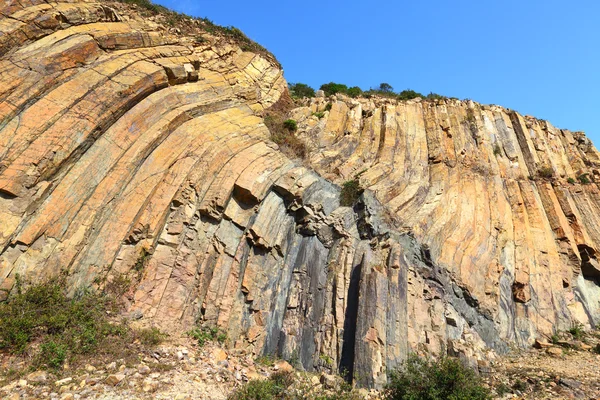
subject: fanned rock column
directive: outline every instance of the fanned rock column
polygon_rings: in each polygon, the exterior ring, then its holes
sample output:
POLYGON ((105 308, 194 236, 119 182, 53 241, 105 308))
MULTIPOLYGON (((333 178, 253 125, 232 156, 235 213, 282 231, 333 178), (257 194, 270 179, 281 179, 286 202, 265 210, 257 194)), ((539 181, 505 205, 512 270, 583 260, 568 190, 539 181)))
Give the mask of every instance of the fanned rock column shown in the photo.
POLYGON ((177 35, 136 14, 123 15, 131 6, 90 1, 46 3, 35 2, 4 4, 0 21, 0 193, 0 301, 11 295, 17 275, 29 282, 38 282, 66 270, 71 293, 85 286, 99 290, 126 277, 136 283, 128 297, 128 310, 171 331, 187 331, 197 323, 217 326, 226 332, 231 346, 247 348, 257 354, 275 354, 298 363, 304 369, 357 372, 357 383, 370 386, 384 384, 386 373, 406 356, 407 271, 411 264, 400 240, 404 235, 379 225, 362 232, 372 219, 366 206, 340 207, 340 188, 283 155, 270 139, 260 114, 279 99, 287 86, 277 65, 270 58, 248 52, 217 37, 199 43, 183 35, 177 35))

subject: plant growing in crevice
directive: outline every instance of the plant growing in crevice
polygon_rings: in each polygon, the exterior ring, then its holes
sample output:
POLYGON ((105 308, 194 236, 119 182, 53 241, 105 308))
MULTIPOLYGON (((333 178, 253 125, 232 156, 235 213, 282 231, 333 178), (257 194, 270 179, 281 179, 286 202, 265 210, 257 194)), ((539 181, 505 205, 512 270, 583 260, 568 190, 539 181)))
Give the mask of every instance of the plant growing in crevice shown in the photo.
POLYGON ((283 122, 283 127, 291 132, 296 132, 297 130, 297 122, 293 119, 288 119, 283 122))
POLYGON ((554 171, 552 167, 548 166, 542 166, 542 167, 538 169, 538 176, 542 178, 549 179, 553 178, 554 176, 554 171))
POLYGON ((340 195, 340 205, 343 206, 349 207, 353 206, 363 192, 364 190, 361 186, 358 177, 343 183, 340 195))
POLYGON ((499 144, 495 144, 494 149, 493 151, 494 155, 498 156, 502 154, 502 150, 499 144))
POLYGON ((586 173, 582 173, 584 174, 580 174, 577 178, 581 184, 585 184, 586 185, 591 183, 590 179, 588 178, 588 174, 586 173))
POLYGON ((574 184, 576 183, 575 179, 574 179, 570 177, 567 179, 567 182, 570 184, 574 184))
POLYGON ((468 108, 464 120, 472 134, 475 134, 477 131, 477 124, 474 110, 472 108, 468 108))

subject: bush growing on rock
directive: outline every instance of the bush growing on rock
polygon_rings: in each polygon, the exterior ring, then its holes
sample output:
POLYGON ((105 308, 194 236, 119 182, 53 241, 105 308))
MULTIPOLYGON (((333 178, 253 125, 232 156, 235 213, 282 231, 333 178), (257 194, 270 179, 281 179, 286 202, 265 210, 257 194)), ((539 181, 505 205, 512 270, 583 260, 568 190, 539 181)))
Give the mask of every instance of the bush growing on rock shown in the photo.
POLYGON ((342 189, 340 195, 340 202, 341 206, 347 206, 349 207, 354 205, 354 204, 362 193, 364 189, 360 185, 359 180, 355 178, 355 179, 349 181, 343 182, 342 189))
POLYGON ((350 87, 347 91, 347 95, 354 98, 361 96, 363 93, 362 89, 356 86, 352 87, 350 87))
POLYGON ((288 129, 289 131, 294 132, 297 130, 297 123, 295 120, 291 119, 286 119, 283 124, 284 128, 288 129))
POLYGON ((415 355, 411 355, 403 366, 393 372, 390 377, 390 381, 384 391, 384 400, 486 400, 491 398, 490 391, 483 385, 481 380, 474 371, 464 365, 456 358, 445 357, 436 361, 420 358, 415 355))
POLYGON ((330 96, 339 93, 347 93, 348 89, 347 85, 332 82, 325 84, 321 85, 320 90, 324 90, 325 96, 330 96))
POLYGON ((297 130, 297 124, 295 120, 289 119, 284 121, 285 117, 283 113, 272 112, 264 116, 264 121, 270 132, 270 139, 279 146, 283 153, 292 158, 296 158, 305 159, 308 154, 308 150, 306 144, 293 133, 297 130))
POLYGON ((539 177, 549 179, 553 177, 554 175, 554 170, 549 166, 542 166, 538 171, 538 175, 539 177))
POLYGON ((420 93, 410 89, 406 89, 397 94, 397 98, 400 100, 410 100, 418 97, 422 98, 426 97, 420 93))

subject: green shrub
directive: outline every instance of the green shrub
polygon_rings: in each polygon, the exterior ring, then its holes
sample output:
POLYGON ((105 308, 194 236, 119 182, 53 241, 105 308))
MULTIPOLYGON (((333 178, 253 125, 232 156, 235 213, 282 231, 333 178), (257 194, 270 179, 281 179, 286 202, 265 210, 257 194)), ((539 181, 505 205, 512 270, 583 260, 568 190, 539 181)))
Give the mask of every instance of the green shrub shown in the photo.
POLYGON ((4 303, 0 304, 0 348, 14 354, 32 353, 35 367, 43 367, 58 368, 66 361, 78 355, 116 352, 120 354, 128 351, 125 344, 129 339, 129 328, 123 323, 114 323, 108 320, 107 312, 114 302, 111 296, 80 290, 74 298, 68 298, 65 291, 67 278, 63 275, 43 283, 32 285, 23 290, 20 281, 17 282, 17 293, 4 303), (37 351, 30 344, 35 341, 42 343, 37 351))
POLYGON ((308 150, 306 144, 293 133, 297 128, 297 123, 293 120, 283 120, 285 114, 274 112, 266 115, 265 114, 264 121, 270 132, 270 139, 275 143, 279 145, 282 152, 292 158, 297 157, 304 160, 308 154, 308 150))
POLYGON ((567 182, 570 184, 574 184, 576 183, 575 179, 574 179, 570 177, 567 179, 567 182))
POLYGON ((490 391, 483 385, 481 380, 475 372, 461 363, 458 359, 446 357, 437 361, 427 360, 411 355, 402 367, 392 372, 389 382, 384 391, 384 400, 486 400, 491 398, 490 391))
POLYGON ((316 116, 320 119, 322 119, 324 116, 325 115, 324 112, 315 112, 311 114, 315 116, 316 116))
POLYGON ((197 341, 199 346, 202 347, 209 342, 217 342, 221 344, 225 342, 227 338, 226 334, 221 331, 215 327, 210 327, 205 326, 201 327, 197 327, 188 333, 189 336, 197 341))
POLYGON ((294 378, 293 373, 279 372, 272 375, 269 379, 261 380, 252 380, 238 389, 227 398, 230 400, 267 400, 284 399, 287 390, 294 382, 294 378))
POLYGON ((228 398, 228 400, 300 400, 304 399, 319 400, 362 400, 362 396, 352 390, 350 385, 342 383, 336 388, 330 389, 325 389, 320 386, 317 387, 309 380, 307 375, 297 377, 293 372, 278 372, 263 380, 252 380, 235 390, 228 398))
POLYGON ((495 156, 501 155, 502 153, 501 147, 497 144, 495 144, 493 152, 495 156))
POLYGON ((573 324, 569 330, 569 333, 576 339, 580 339, 583 337, 584 333, 583 326, 580 324, 576 324, 578 323, 574 324, 573 324))
POLYGON ((359 179, 354 179, 343 183, 340 195, 340 205, 343 206, 349 206, 347 207, 353 206, 364 190, 360 185, 359 179))
POLYGON ((361 96, 363 93, 362 89, 356 86, 352 87, 350 87, 347 91, 347 95, 354 98, 361 96))
POLYGON ((440 95, 436 93, 430 92, 425 98, 428 100, 442 100, 447 99, 447 97, 442 95, 440 95))
POLYGON ((288 85, 290 92, 291 96, 295 98, 314 97, 315 95, 315 90, 311 87, 305 84, 301 83, 291 83, 288 85))
POLYGON ((386 83, 380 83, 380 84, 377 90, 378 91, 386 93, 393 93, 393 88, 390 84, 386 83))
POLYGON ((538 175, 539 177, 549 179, 553 177, 554 175, 554 170, 549 166, 544 166, 538 169, 538 175))
POLYGON ((48 366, 49 368, 58 369, 62 366, 67 356, 67 350, 64 344, 57 343, 52 340, 41 344, 40 348, 40 352, 38 355, 38 364, 48 366))
POLYGON ((152 328, 147 328, 136 331, 137 336, 142 344, 150 346, 155 346, 163 342, 167 335, 159 330, 159 329, 155 327, 150 327, 152 328))
POLYGON ((297 129, 297 123, 295 120, 291 119, 288 119, 283 122, 283 124, 284 128, 292 132, 295 132, 297 129))
POLYGON ((581 184, 590 184, 591 182, 588 177, 588 174, 586 173, 579 175, 577 179, 578 179, 581 184))
POLYGON ((347 85, 332 82, 325 84, 321 85, 320 90, 324 90, 325 96, 330 96, 339 93, 347 93, 348 89, 347 85))
POLYGON ((330 102, 328 103, 326 104, 328 105, 326 105, 324 110, 327 111, 331 111, 332 107, 332 103, 330 102))
POLYGON ((470 108, 468 109, 467 110, 466 115, 464 121, 468 125, 469 129, 473 134, 477 132, 477 124, 474 110, 470 108))
POLYGON ((596 344, 592 349, 593 352, 597 354, 600 354, 600 343, 598 344, 596 344))
POLYGON ((419 97, 424 98, 425 96, 420 93, 410 89, 406 89, 397 94, 397 98, 400 100, 410 100, 419 97))
POLYGON ((560 339, 558 335, 557 334, 553 334, 550 339, 551 339, 551 343, 554 344, 558 344, 558 343, 560 339))

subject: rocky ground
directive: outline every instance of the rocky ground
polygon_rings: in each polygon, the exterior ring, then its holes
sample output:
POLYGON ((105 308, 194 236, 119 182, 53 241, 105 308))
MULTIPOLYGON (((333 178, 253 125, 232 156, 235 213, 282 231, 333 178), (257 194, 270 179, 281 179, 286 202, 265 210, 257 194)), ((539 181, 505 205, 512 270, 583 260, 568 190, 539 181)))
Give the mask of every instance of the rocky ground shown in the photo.
MULTIPOLYGON (((226 350, 215 344, 207 344, 201 348, 190 338, 181 339, 140 352, 138 363, 127 360, 117 360, 100 363, 96 359, 76 368, 67 366, 62 371, 27 371, 24 359, 6 354, 0 354, 0 398, 13 400, 22 399, 56 399, 65 400, 88 399, 175 399, 180 400, 203 399, 219 400, 224 399, 239 386, 250 380, 267 378, 271 374, 278 371, 292 371, 293 367, 286 361, 266 358, 256 359, 242 351, 226 350)), ((310 374, 295 372, 308 383, 319 389, 335 385, 338 378, 328 374, 310 374)), ((376 398, 376 393, 364 390, 360 392, 367 398, 376 398)))
MULTIPOLYGON (((252 379, 262 379, 277 371, 286 371, 294 369, 289 363, 266 358, 256 359, 240 350, 226 350, 214 343, 200 347, 191 339, 182 337, 151 349, 141 350, 137 361, 127 360, 104 360, 101 364, 96 359, 77 367, 67 367, 60 371, 17 371, 26 362, 22 359, 4 354, 0 356, 0 397, 12 400, 23 399, 58 399, 62 400, 79 399, 225 399, 237 387, 252 379)), ((600 354, 596 354, 596 346, 600 341, 598 334, 588 334, 576 339, 565 333, 562 338, 554 338, 554 344, 540 341, 535 348, 524 351, 515 351, 492 362, 489 370, 481 371, 485 381, 493 390, 496 398, 537 399, 600 399, 600 354)), ((335 378, 326 374, 309 374, 295 372, 310 384, 320 388, 335 384, 335 378)), ((368 399, 379 399, 377 392, 362 390, 361 395, 368 399)))
POLYGON ((573 338, 569 333, 565 333, 560 337, 554 337, 554 344, 541 341, 536 342, 536 348, 524 351, 516 351, 495 361, 490 369, 484 376, 487 383, 494 388, 498 398, 541 399, 600 399, 600 358, 597 333, 582 334, 580 338, 573 338))

